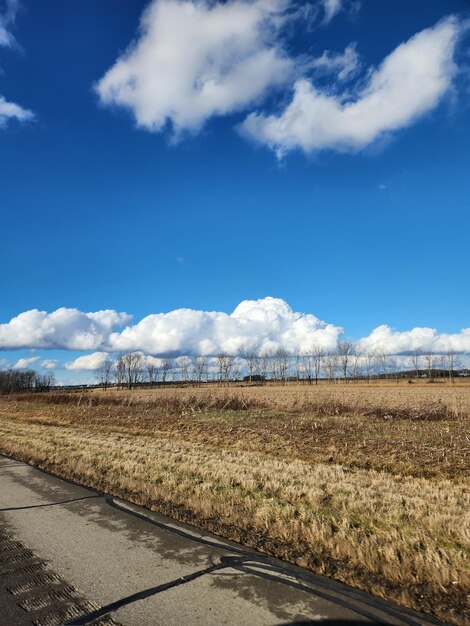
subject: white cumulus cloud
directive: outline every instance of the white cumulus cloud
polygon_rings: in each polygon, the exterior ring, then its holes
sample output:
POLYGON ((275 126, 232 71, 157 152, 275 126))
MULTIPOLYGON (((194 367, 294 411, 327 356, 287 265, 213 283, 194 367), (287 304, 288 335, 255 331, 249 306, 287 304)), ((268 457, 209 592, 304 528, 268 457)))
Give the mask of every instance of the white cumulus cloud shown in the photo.
POLYGON ((284 300, 268 297, 254 301, 244 301, 230 314, 223 312, 211 312, 188 309, 180 309, 169 312, 150 315, 143 319, 135 325, 126 327, 122 332, 115 332, 109 336, 108 349, 114 351, 127 351, 140 350, 152 354, 180 354, 213 355, 222 352, 236 354, 244 347, 261 350, 281 347, 293 352, 309 347, 313 344, 329 349, 334 347, 342 329, 322 321, 310 314, 294 312, 284 300))
POLYGON ((460 33, 460 27, 456 18, 452 16, 443 20, 433 27, 422 31, 397 47, 370 76, 367 85, 354 96, 349 93, 339 95, 319 89, 306 77, 295 81, 292 102, 278 115, 250 114, 242 125, 242 131, 257 142, 268 145, 280 155, 297 147, 308 153, 324 149, 349 150, 359 150, 372 143, 386 134, 408 126, 418 118, 434 108, 451 88, 456 71, 454 54, 460 33))
MULTIPOLYGON (((98 351, 93 353, 81 356, 65 364, 65 369, 72 371, 93 371, 101 367, 107 359, 113 359, 109 352, 102 352, 98 351)), ((146 355, 140 351, 134 351, 140 355, 142 360, 141 363, 144 368, 150 365, 157 367, 162 366, 162 359, 156 358, 150 355, 146 355)))
POLYGON ((97 348, 105 341, 112 330, 129 322, 131 318, 127 313, 119 313, 113 310, 106 310, 88 313, 82 312, 76 309, 60 308, 51 313, 34 309, 20 314, 4 324, 0 324, 0 349, 13 349, 26 348, 47 349, 92 350, 97 348))
POLYGON ((292 73, 293 62, 283 51, 278 35, 286 20, 287 0, 230 0, 224 3, 190 0, 153 0, 142 16, 138 38, 97 83, 96 89, 103 104, 123 106, 133 113, 138 126, 159 133, 170 120, 176 134, 186 131, 197 132, 209 117, 231 113, 243 109, 259 100, 271 86, 283 83, 292 73))
MULTIPOLYGON (((201 356, 214 357, 221 353, 238 355, 246 351, 269 352, 282 348, 294 355, 315 347, 321 347, 328 351, 334 351, 344 331, 340 326, 325 322, 310 313, 296 312, 283 299, 267 297, 261 299, 242 301, 231 313, 190 309, 177 309, 169 312, 151 314, 132 325, 130 315, 110 310, 87 313, 74 309, 62 308, 50 313, 34 310, 23 313, 4 324, 0 324, 0 349, 57 349, 87 352, 64 364, 65 369, 72 371, 94 371, 114 353, 141 352, 144 364, 160 365, 160 357, 201 356)), ((470 354, 470 328, 465 328, 458 333, 439 333, 436 329, 418 327, 399 332, 387 325, 380 325, 368 335, 357 341, 358 349, 384 352, 390 355, 405 355, 415 350, 442 354, 451 350, 463 354, 470 354)), ((47 370, 62 367, 57 359, 47 359, 37 356, 19 358, 14 367, 21 368, 36 363, 47 370)), ((5 360, 0 366, 9 364, 5 360)))
POLYGON ((459 333, 450 334, 442 333, 438 333, 436 329, 421 327, 416 327, 408 331, 397 331, 386 325, 382 325, 373 330, 369 336, 362 339, 358 342, 360 347, 374 351, 383 351, 389 354, 393 355, 412 352, 418 350, 425 352, 429 351, 438 354, 442 354, 451 350, 461 353, 470 353, 470 328, 465 328, 459 333))
POLYGON ((81 356, 72 361, 65 364, 65 369, 75 371, 85 370, 86 371, 90 370, 94 370, 102 366, 105 360, 109 358, 109 354, 105 352, 98 352, 100 351, 81 356))

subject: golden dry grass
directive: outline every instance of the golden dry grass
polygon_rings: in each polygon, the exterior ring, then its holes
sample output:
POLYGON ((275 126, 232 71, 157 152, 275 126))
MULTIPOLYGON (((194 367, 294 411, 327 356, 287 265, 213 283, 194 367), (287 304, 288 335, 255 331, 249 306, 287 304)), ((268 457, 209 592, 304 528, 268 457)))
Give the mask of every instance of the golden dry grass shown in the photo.
POLYGON ((470 588, 467 565, 470 531, 469 435, 468 431, 470 387, 463 385, 417 385, 401 386, 321 385, 317 388, 285 387, 230 389, 161 389, 131 393, 115 391, 54 398, 50 395, 0 401, 0 449, 67 477, 185 520, 366 590, 458 624, 468 623, 465 600, 470 588))
MULTIPOLYGON (((419 413, 423 408, 438 407, 444 408, 454 415, 468 417, 470 413, 470 382, 458 382, 454 384, 439 381, 433 384, 426 382, 400 382, 398 386, 392 381, 383 381, 329 384, 322 381, 319 385, 293 384, 284 385, 250 386, 236 385, 225 389, 211 385, 199 387, 188 386, 176 388, 171 386, 155 389, 141 388, 132 391, 131 404, 174 403, 175 399, 195 405, 199 399, 204 406, 208 404, 207 398, 236 397, 253 407, 268 408, 284 411, 306 411, 310 409, 365 414, 377 410, 380 414, 402 410, 419 413)), ((104 395, 118 397, 121 403, 126 403, 129 393, 125 390, 111 388, 106 391, 104 395)), ((90 393, 103 397, 103 391, 97 388, 90 393)))

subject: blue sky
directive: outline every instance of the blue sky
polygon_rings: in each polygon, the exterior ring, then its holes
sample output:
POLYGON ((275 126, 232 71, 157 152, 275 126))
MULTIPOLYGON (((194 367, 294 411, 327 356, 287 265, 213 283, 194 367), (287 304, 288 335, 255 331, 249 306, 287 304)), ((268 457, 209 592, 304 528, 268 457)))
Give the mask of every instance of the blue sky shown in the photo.
MULTIPOLYGON (((242 302, 272 297, 286 301, 294 311, 312 315, 344 330, 344 336, 359 340, 383 324, 404 333, 421 326, 454 335, 470 325, 468 156, 470 144, 468 3, 460 0, 370 0, 298 4, 261 1, 237 4, 258 9, 262 18, 246 16, 256 38, 236 42, 233 52, 223 42, 222 77, 228 84, 236 59, 246 54, 251 63, 269 57, 262 71, 203 101, 179 83, 167 98, 175 73, 198 71, 187 64, 192 55, 210 56, 216 69, 220 47, 205 49, 207 37, 196 32, 218 5, 208 4, 196 10, 197 24, 188 17, 193 48, 170 12, 182 6, 174 0, 152 2, 147 14, 155 35, 137 29, 147 3, 134 0, 29 1, 3 3, 0 26, 11 38, 0 47, 0 96, 29 113, 22 120, 0 113, 0 192, 2 284, 0 306, 0 324, 4 324, 3 354, 4 366, 32 354, 65 363, 91 351, 113 349, 107 338, 87 350, 64 349, 65 341, 38 338, 10 320, 31 309, 49 312, 64 307, 90 313, 106 309, 132 314, 134 325, 147 316, 182 308, 230 313, 242 302), (376 111, 366 103, 348 118, 334 108, 367 99, 383 61, 400 46, 427 29, 433 50, 441 45, 446 64, 438 75, 429 58, 429 82, 404 81, 395 109, 411 111, 406 119, 380 120, 370 129, 376 111), (132 42, 137 58, 124 57, 125 69, 148 81, 149 91, 132 93, 110 72, 132 42), (160 26, 170 33, 172 61, 168 71, 157 58, 160 26), (296 95, 302 99, 306 118, 290 127, 289 107, 296 95), (418 91, 425 90, 433 79, 427 102, 415 102, 418 91), (256 93, 255 87, 268 77, 270 84, 256 93), (327 112, 313 107, 323 97, 327 112), (327 21, 327 3, 336 10, 327 21), (321 142, 321 122, 328 127, 321 142)), ((143 338, 124 347, 157 354, 166 350, 143 338)), ((412 61, 396 59, 393 73, 401 81, 412 61)), ((173 351, 198 351, 186 337, 173 351)), ((199 82, 209 71, 206 66, 196 77, 199 82)), ((228 41, 236 41, 237 33, 227 33, 228 41)), ((209 340, 198 325, 195 332, 209 340)), ((282 317, 283 330, 291 323, 282 317)), ((395 98, 384 89, 383 98, 395 98)))

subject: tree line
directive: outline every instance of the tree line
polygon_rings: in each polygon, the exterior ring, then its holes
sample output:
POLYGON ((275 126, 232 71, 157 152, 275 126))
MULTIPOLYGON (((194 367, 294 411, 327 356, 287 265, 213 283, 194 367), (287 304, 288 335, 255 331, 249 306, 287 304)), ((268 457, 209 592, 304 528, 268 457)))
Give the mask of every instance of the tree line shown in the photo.
POLYGON ((220 354, 214 359, 217 366, 217 374, 214 378, 214 360, 204 356, 191 357, 185 356, 176 358, 164 357, 156 359, 152 357, 145 357, 141 352, 132 352, 118 355, 114 359, 108 356, 95 372, 98 383, 106 388, 112 384, 122 387, 132 388, 139 384, 146 383, 152 385, 178 381, 186 383, 190 382, 200 384, 211 379, 226 383, 239 377, 242 372, 235 356, 220 354))
POLYGON ((334 382, 342 381, 351 382, 376 378, 396 378, 397 382, 404 376, 426 377, 432 380, 438 376, 446 376, 453 382, 460 365, 458 354, 452 350, 439 354, 417 350, 400 359, 382 349, 361 349, 351 341, 338 341, 335 350, 328 351, 318 345, 294 354, 282 348, 260 351, 244 347, 235 355, 220 353, 214 357, 198 356, 164 357, 160 358, 146 357, 140 352, 131 352, 107 358, 96 370, 96 377, 99 384, 105 387, 112 385, 131 387, 144 383, 152 385, 176 382, 199 384, 213 380, 221 384, 227 384, 231 381, 243 379, 250 382, 265 382, 269 380, 286 384, 290 379, 316 385, 321 378, 334 382))
POLYGON ((21 370, 9 369, 0 372, 0 394, 5 394, 15 392, 49 391, 55 383, 55 378, 52 372, 41 374, 33 370, 21 370))

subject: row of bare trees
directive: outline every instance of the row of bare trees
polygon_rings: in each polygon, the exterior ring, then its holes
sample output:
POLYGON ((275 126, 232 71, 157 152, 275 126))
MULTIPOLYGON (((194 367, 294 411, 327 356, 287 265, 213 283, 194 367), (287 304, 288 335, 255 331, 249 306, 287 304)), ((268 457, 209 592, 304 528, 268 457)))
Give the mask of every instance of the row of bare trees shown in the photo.
POLYGON ((428 378, 432 380, 437 372, 441 374, 446 371, 450 380, 454 382, 456 369, 457 371, 461 364, 458 354, 454 350, 450 350, 445 353, 437 355, 432 352, 426 352, 418 349, 413 351, 409 357, 409 362, 415 372, 416 377, 420 376, 424 369, 428 378))
POLYGON ((117 355, 115 359, 108 357, 96 371, 97 381, 105 387, 114 384, 131 388, 144 382, 151 385, 170 382, 194 383, 199 385, 203 382, 211 380, 226 384, 243 376, 248 381, 273 381, 285 383, 292 379, 310 384, 318 384, 319 379, 327 379, 334 382, 341 380, 348 382, 377 378, 399 378, 404 376, 404 367, 410 367, 416 377, 424 375, 432 380, 436 375, 446 375, 453 381, 459 364, 458 356, 453 350, 439 356, 431 352, 415 351, 405 358, 390 355, 383 349, 370 350, 360 349, 352 341, 339 341, 334 351, 327 351, 318 345, 294 355, 282 348, 259 351, 243 347, 236 356, 222 353, 214 357, 198 356, 194 357, 184 356, 177 358, 164 357, 160 358, 146 357, 140 351, 117 355))
POLYGON ((118 355, 115 359, 107 358, 95 371, 99 384, 106 388, 110 385, 125 386, 130 389, 141 383, 153 384, 172 382, 195 383, 199 385, 210 379, 225 383, 238 378, 242 375, 239 359, 231 355, 221 354, 211 359, 205 356, 190 357, 184 356, 177 358, 164 357, 157 359, 150 357, 145 357, 141 352, 132 352, 118 355))
POLYGON ((260 353, 256 352, 258 351, 242 349, 239 356, 244 362, 248 373, 247 378, 250 382, 254 380, 272 380, 286 383, 293 376, 294 372, 297 379, 307 380, 309 382, 318 381, 323 365, 323 360, 326 354, 323 348, 319 347, 315 347, 299 355, 294 356, 282 347, 271 351, 265 350, 260 353))
POLYGON ((151 385, 159 383, 164 384, 171 381, 175 381, 178 374, 183 382, 195 381, 200 384, 207 375, 207 357, 201 356, 193 359, 186 357, 175 359, 167 357, 157 359, 146 357, 141 352, 132 352, 124 354, 119 354, 115 359, 107 358, 95 371, 98 382, 105 388, 112 384, 119 386, 125 386, 130 389, 138 384, 145 382, 151 385))
POLYGON ((331 381, 335 382, 341 379, 347 382, 366 378, 371 379, 378 376, 387 378, 394 372, 400 372, 400 366, 397 359, 380 350, 359 350, 357 346, 350 341, 338 342, 335 351, 327 351, 319 346, 314 346, 296 355, 292 355, 285 350, 266 351, 260 354, 254 352, 241 354, 246 363, 250 380, 259 378, 286 382, 292 378, 312 384, 318 384, 319 378, 325 378, 331 381))

